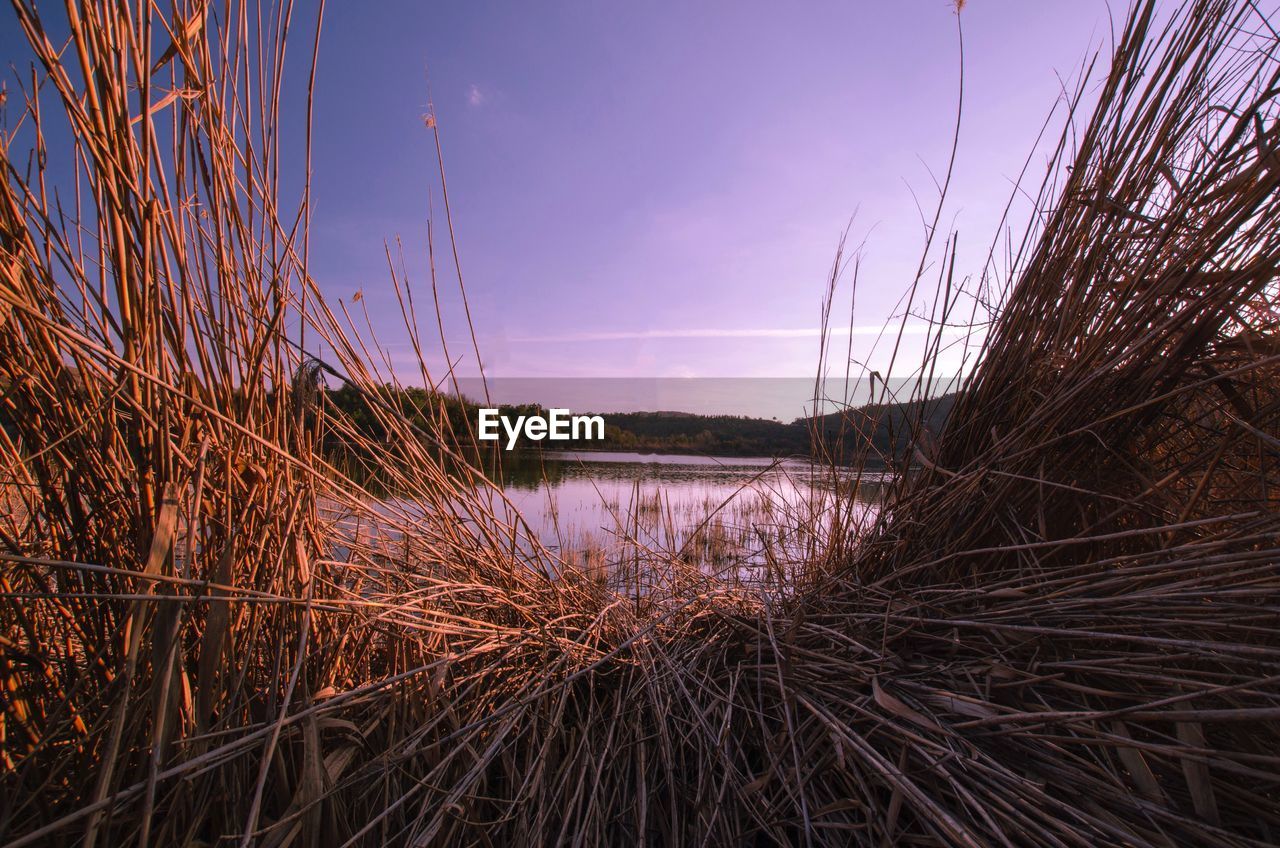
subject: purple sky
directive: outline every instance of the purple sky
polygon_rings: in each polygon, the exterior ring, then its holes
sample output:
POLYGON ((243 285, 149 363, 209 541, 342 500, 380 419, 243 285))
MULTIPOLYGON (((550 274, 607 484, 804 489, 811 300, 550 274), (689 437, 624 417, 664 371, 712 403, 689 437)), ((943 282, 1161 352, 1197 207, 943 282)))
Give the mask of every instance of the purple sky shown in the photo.
MULTIPOLYGON (((824 282, 841 232, 852 217, 851 241, 867 239, 854 322, 870 330, 889 318, 915 271, 924 232, 911 190, 931 209, 949 152, 958 83, 958 44, 954 11, 942 0, 786 4, 729 1, 680 4, 554 2, 432 4, 331 2, 327 9, 318 88, 314 270, 331 296, 347 299, 359 289, 394 360, 407 358, 383 253, 383 239, 402 237, 411 280, 424 284, 429 190, 434 193, 441 260, 448 254, 430 137, 421 120, 428 107, 424 68, 429 68, 465 278, 487 371, 500 375, 791 376, 813 373, 824 282)), ((1082 59, 1107 38, 1111 24, 1102 0, 971 0, 965 8, 966 98, 956 177, 944 223, 954 221, 962 236, 961 265, 979 271, 999 212, 1064 79, 1075 79, 1082 59)), ((455 297, 445 302, 453 355, 463 352, 466 328, 455 297)), ((854 356, 867 357, 874 335, 854 335, 854 356)), ((887 362, 884 344, 872 364, 887 362)))
MULTIPOLYGON (((428 309, 426 222, 434 203, 443 307, 453 356, 470 349, 449 255, 431 136, 425 126, 428 66, 467 291, 487 372, 499 376, 806 376, 815 372, 822 295, 840 235, 852 220, 851 244, 864 242, 852 348, 855 357, 885 371, 890 344, 873 351, 874 331, 893 315, 916 270, 924 230, 912 191, 931 212, 950 149, 959 81, 956 15, 946 0, 807 2, 700 0, 696 3, 466 2, 328 0, 317 83, 312 271, 330 297, 367 310, 386 352, 406 379, 414 374, 382 246, 400 237, 419 305, 428 309)), ((960 270, 979 272, 1001 210, 1046 115, 1086 56, 1107 40, 1111 25, 1104 0, 969 0, 962 15, 966 61, 965 103, 956 173, 943 223, 961 231, 960 270)), ((286 145, 299 141, 309 33, 293 39, 294 95, 286 99, 286 145)), ((0 59, 26 63, 13 31, 0 33, 0 59)), ((896 374, 904 377, 925 336, 908 334, 896 374)), ((847 286, 833 323, 849 324, 847 286)), ((436 380, 445 372, 434 346, 428 361, 436 380)), ((1045 171, 1039 155, 1027 181, 1033 189, 1045 171)), ((429 310, 419 316, 430 342, 436 326, 429 310)), ((302 31, 313 13, 303 4, 294 13, 302 31)), ((959 348, 945 358, 943 370, 957 368, 959 348)), ((473 357, 460 370, 475 373, 473 357)))

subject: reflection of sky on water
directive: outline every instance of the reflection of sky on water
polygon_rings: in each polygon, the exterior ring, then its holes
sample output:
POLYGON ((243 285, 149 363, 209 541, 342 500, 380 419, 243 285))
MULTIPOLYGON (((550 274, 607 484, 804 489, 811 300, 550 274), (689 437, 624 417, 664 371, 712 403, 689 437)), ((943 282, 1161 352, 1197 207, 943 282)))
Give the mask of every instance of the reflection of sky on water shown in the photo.
MULTIPOLYGON (((834 522, 852 531, 874 518, 888 477, 880 472, 864 473, 856 482, 852 470, 812 465, 806 461, 600 452, 577 454, 549 452, 504 457, 502 472, 506 500, 523 516, 523 525, 557 561, 543 563, 552 573, 567 567, 619 581, 642 570, 659 584, 662 572, 677 560, 711 575, 758 585, 780 568, 785 570, 817 561, 825 551, 826 529, 834 522)), ((336 507, 333 517, 344 530, 367 540, 380 538, 395 547, 401 537, 396 521, 382 527, 378 513, 422 516, 424 508, 409 498, 392 497, 379 501, 376 513, 356 519, 336 507)), ((501 503, 487 498, 503 525, 515 519, 501 503)), ((348 554, 341 545, 333 555, 340 560, 348 554)))
MULTIPOLYGON (((788 530, 828 508, 838 487, 845 503, 852 489, 850 473, 795 460, 644 454, 616 452, 569 453, 550 452, 505 470, 507 496, 546 546, 568 552, 593 547, 607 549, 616 546, 620 538, 632 537, 653 549, 679 549, 710 515, 724 538, 750 543, 763 533, 786 540, 788 530)), ((856 500, 858 514, 866 515, 878 497, 882 479, 863 477, 856 500)))

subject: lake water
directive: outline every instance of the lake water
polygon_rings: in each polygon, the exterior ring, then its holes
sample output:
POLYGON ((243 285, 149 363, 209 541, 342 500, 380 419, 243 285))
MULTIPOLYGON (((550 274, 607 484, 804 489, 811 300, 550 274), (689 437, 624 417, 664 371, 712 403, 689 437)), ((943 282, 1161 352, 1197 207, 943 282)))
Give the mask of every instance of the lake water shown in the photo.
POLYGON ((729 573, 748 579, 770 564, 805 561, 820 540, 820 528, 840 511, 841 521, 864 521, 872 517, 884 486, 884 477, 864 472, 855 492, 851 472, 794 460, 603 452, 545 452, 504 461, 503 490, 545 546, 570 565, 610 573, 642 555, 646 558, 676 558, 721 577, 729 573))

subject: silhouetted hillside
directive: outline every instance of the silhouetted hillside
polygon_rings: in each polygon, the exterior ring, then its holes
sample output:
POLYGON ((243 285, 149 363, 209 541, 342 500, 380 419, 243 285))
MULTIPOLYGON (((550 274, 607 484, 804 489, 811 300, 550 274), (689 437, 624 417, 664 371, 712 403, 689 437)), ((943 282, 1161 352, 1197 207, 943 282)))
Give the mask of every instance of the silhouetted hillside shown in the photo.
MULTIPOLYGON (((922 424, 926 436, 939 432, 956 399, 954 393, 922 402, 871 405, 813 418, 800 418, 790 422, 730 415, 709 416, 673 411, 614 413, 603 414, 606 423, 604 440, 530 441, 522 438, 517 446, 524 449, 599 450, 702 454, 716 456, 817 456, 850 463, 862 454, 872 463, 891 457, 896 461, 903 460, 914 428, 922 424)), ((453 397, 413 388, 386 392, 397 411, 425 430, 428 418, 446 415, 454 431, 462 441, 468 438, 467 418, 474 427, 479 406, 453 397)), ((384 437, 384 429, 362 395, 347 388, 326 391, 327 401, 343 409, 367 436, 377 440, 384 437)), ((547 414, 545 408, 536 404, 499 407, 501 416, 511 417, 547 414)))

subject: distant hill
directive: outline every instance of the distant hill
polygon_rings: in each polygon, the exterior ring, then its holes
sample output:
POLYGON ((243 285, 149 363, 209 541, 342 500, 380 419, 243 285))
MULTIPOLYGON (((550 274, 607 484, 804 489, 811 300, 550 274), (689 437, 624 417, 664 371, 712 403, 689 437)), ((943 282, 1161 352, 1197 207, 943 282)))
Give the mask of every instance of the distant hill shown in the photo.
MULTIPOLYGON (((603 414, 606 423, 604 440, 526 442, 519 446, 530 449, 601 450, 700 454, 716 456, 819 456, 847 463, 864 454, 871 463, 887 458, 903 461, 914 427, 920 421, 927 436, 938 433, 955 403, 956 395, 950 394, 920 402, 872 405, 789 422, 733 415, 709 416, 669 410, 603 414)), ((414 388, 387 392, 400 411, 425 430, 432 406, 443 404, 456 433, 467 433, 466 417, 475 422, 477 406, 450 396, 432 394, 414 388)), ((385 435, 363 399, 348 388, 327 390, 328 401, 348 413, 367 436, 377 441, 385 435)), ((544 415, 546 410, 535 404, 500 407, 503 416, 544 415)))
POLYGON ((558 443, 558 447, 586 450, 598 449, 701 453, 724 456, 796 456, 821 455, 848 462, 863 452, 872 460, 890 457, 902 461, 918 421, 927 439, 940 431, 956 400, 955 393, 936 398, 900 404, 869 405, 813 418, 803 418, 790 422, 735 416, 706 416, 672 411, 606 414, 606 439, 602 442, 558 443))
POLYGON ((776 456, 806 454, 810 448, 806 428, 797 424, 737 416, 705 416, 679 412, 658 412, 612 413, 604 415, 606 423, 606 439, 602 442, 561 443, 557 446, 572 449, 605 449, 662 452, 685 452, 727 456, 776 456))
POLYGON ((816 427, 820 443, 827 446, 834 455, 848 458, 869 441, 871 457, 892 457, 896 460, 911 459, 905 455, 910 446, 917 427, 922 431, 921 440, 927 443, 940 433, 958 397, 957 393, 950 393, 936 398, 895 404, 874 404, 826 415, 811 421, 816 427))

